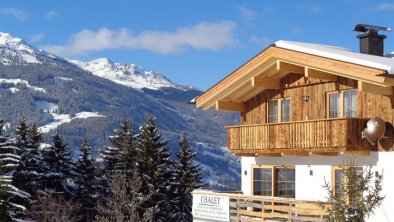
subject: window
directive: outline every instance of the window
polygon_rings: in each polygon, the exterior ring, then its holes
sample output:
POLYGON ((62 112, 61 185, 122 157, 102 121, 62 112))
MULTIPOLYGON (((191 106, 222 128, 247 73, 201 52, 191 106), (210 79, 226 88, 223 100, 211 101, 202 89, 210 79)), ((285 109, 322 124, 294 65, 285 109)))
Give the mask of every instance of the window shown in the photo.
POLYGON ((282 99, 281 102, 281 122, 289 122, 290 120, 290 99, 286 98, 288 99, 282 99))
POLYGON ((253 191, 253 195, 270 196, 272 195, 272 169, 270 168, 255 168, 254 171, 254 178, 253 185, 254 189, 253 191))
POLYGON ((272 100, 274 101, 269 101, 268 104, 268 123, 277 123, 278 121, 278 100, 272 100))
POLYGON ((295 167, 283 167, 267 166, 265 167, 253 168, 253 195, 270 196, 282 197, 289 198, 295 198, 295 167))
POLYGON ((344 94, 344 117, 356 117, 357 99, 355 90, 346 90, 348 91, 344 91, 343 96, 344 94))
POLYGON ((288 98, 283 98, 285 99, 280 99, 272 100, 268 102, 268 113, 267 111, 268 120, 267 118, 268 123, 288 122, 290 121, 290 99, 288 98))
POLYGON ((276 196, 278 197, 293 198, 295 197, 295 169, 293 168, 276 168, 275 171, 276 179, 275 183, 276 183, 275 187, 276 187, 276 196))
POLYGON ((352 117, 356 117, 357 113, 357 91, 355 90, 343 90, 345 91, 337 92, 332 92, 328 93, 327 100, 328 98, 327 110, 327 114, 328 118, 352 117))
POLYGON ((340 94, 338 93, 330 93, 329 96, 329 118, 336 118, 340 117, 340 94))
MULTIPOLYGON (((339 194, 337 193, 343 192, 343 186, 347 186, 348 182, 348 178, 345 178, 345 169, 342 167, 333 167, 333 182, 332 182, 334 186, 333 189, 334 194, 339 194)), ((349 169, 351 170, 347 172, 351 174, 356 173, 353 175, 362 175, 363 173, 363 168, 361 167, 354 167, 349 169)), ((346 199, 350 202, 352 202, 357 197, 353 196, 350 196, 346 199)), ((348 188, 351 194, 352 193, 352 186, 349 186, 348 188)))

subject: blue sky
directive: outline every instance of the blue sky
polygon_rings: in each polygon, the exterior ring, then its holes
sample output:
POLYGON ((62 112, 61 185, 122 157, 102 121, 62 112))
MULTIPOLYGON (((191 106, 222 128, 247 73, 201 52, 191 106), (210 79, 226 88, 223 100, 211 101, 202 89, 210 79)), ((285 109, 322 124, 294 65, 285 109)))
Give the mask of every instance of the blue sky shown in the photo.
MULTIPOLYGON (((352 31, 356 23, 372 24, 394 28, 394 2, 386 1, 345 0, 329 1, 293 1, 245 0, 241 1, 229 0, 105 0, 69 0, 65 1, 55 0, 22 0, 18 1, 0 0, 0 30, 22 38, 35 47, 49 51, 64 57, 86 61, 102 57, 109 57, 113 62, 134 63, 147 69, 160 72, 176 83, 192 85, 205 90, 227 75, 270 44, 281 39, 341 46, 358 51, 357 33, 352 31)), ((394 33, 389 33, 385 43, 385 52, 394 52, 394 33)))

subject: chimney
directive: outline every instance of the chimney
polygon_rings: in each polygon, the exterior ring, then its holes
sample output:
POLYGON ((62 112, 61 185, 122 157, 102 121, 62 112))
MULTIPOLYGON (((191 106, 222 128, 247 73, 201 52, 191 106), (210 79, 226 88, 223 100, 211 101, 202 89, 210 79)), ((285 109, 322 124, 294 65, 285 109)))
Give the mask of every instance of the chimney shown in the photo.
POLYGON ((361 34, 356 37, 360 39, 360 53, 373 55, 380 56, 384 56, 384 39, 387 37, 378 33, 380 31, 387 32, 391 31, 391 29, 386 27, 382 27, 363 24, 357 24, 355 27, 354 31, 363 32, 363 34, 361 34))

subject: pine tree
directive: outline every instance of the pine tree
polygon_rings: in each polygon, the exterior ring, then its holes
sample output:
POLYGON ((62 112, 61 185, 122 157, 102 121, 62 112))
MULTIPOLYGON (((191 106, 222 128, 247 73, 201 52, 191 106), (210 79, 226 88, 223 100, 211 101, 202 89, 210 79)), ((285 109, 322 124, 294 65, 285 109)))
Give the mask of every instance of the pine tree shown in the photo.
POLYGON ((20 156, 18 154, 20 150, 18 148, 15 140, 3 135, 4 133, 4 128, 5 124, 3 120, 0 120, 0 214, 2 221, 12 221, 17 218, 20 219, 24 217, 25 206, 14 203, 16 199, 16 201, 25 203, 30 199, 30 195, 18 188, 12 185, 14 169, 19 165, 20 156))
POLYGON ((172 161, 168 146, 168 141, 162 141, 161 135, 158 131, 153 117, 148 117, 146 122, 140 129, 138 153, 138 170, 142 179, 141 193, 149 198, 141 206, 146 210, 152 210, 152 215, 153 221, 169 221, 171 204, 168 200, 173 192, 173 161, 172 161))
MULTIPOLYGON (((40 152, 39 147, 43 141, 42 134, 38 130, 35 124, 29 129, 23 120, 18 127, 16 132, 18 143, 22 152, 21 156, 20 163, 14 174, 13 185, 29 193, 33 198, 38 189, 42 188, 42 176, 44 167, 42 157, 40 152)), ((24 203, 28 205, 30 203, 24 203)))
POLYGON ((181 137, 181 139, 179 143, 180 147, 179 151, 176 153, 178 160, 176 163, 174 175, 177 189, 174 195, 174 202, 172 212, 173 217, 173 221, 192 221, 192 197, 191 193, 194 189, 203 188, 207 186, 202 182, 203 176, 203 172, 201 166, 193 163, 196 153, 190 148, 188 136, 185 132, 181 137))
POLYGON ((136 148, 137 144, 136 139, 136 135, 134 134, 131 122, 127 120, 122 120, 119 129, 115 129, 115 135, 108 138, 113 146, 106 146, 101 154, 104 164, 104 170, 103 168, 102 176, 99 181, 99 193, 103 196, 110 195, 109 187, 111 183, 111 179, 116 171, 128 171, 128 177, 132 176, 130 170, 133 169, 136 163, 136 148))
POLYGON ((67 179, 71 179, 74 175, 73 170, 74 169, 70 151, 68 147, 64 142, 59 132, 57 132, 53 137, 51 146, 45 149, 43 153, 43 158, 45 165, 45 172, 43 176, 43 183, 45 191, 50 194, 61 195, 65 195, 66 197, 70 197, 73 195, 71 187, 67 179))
POLYGON ((2 120, 0 120, 0 163, 2 166, 2 170, 4 174, 8 175, 12 175, 15 169, 18 167, 20 159, 20 150, 17 146, 17 142, 13 139, 8 138, 10 137, 4 135, 4 130, 5 122, 2 120))
POLYGON ((106 169, 108 172, 112 172, 115 170, 127 171, 127 170, 131 171, 135 165, 136 151, 136 147, 137 145, 136 140, 136 136, 134 133, 131 122, 128 120, 122 120, 119 129, 115 129, 115 136, 109 137, 112 147, 108 147, 103 151, 102 156, 104 161, 106 165, 106 169))
POLYGON ((96 210, 95 208, 97 199, 97 188, 96 167, 96 163, 91 154, 91 148, 88 144, 88 141, 85 135, 83 142, 79 147, 81 154, 76 163, 76 172, 78 176, 75 181, 75 197, 78 201, 80 205, 80 209, 78 214, 80 221, 91 221, 95 218, 96 210))

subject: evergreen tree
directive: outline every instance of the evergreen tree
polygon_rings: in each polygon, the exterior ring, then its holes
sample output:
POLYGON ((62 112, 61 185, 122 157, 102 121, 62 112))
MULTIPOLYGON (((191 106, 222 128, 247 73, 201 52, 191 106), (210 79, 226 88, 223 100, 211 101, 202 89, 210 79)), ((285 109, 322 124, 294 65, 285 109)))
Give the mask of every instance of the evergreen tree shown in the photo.
POLYGON ((25 219, 25 210, 26 210, 25 206, 14 203, 15 196, 18 196, 22 201, 30 198, 29 194, 19 189, 11 184, 12 180, 12 176, 8 176, 4 174, 2 170, 1 171, 2 166, 0 164, 0 218, 2 222, 15 221, 19 219, 25 219))
MULTIPOLYGON (((40 152, 39 147, 43 141, 42 134, 38 130, 35 124, 29 129, 23 120, 18 127, 16 132, 18 143, 22 152, 21 156, 20 163, 14 174, 13 185, 29 193, 33 198, 38 189, 42 188, 42 176, 44 167, 42 157, 40 152)), ((25 203, 23 204, 27 205, 30 203, 25 203)))
POLYGON ((135 166, 136 162, 136 155, 137 143, 136 136, 134 133, 131 122, 127 120, 123 120, 120 125, 120 128, 115 130, 115 136, 109 138, 112 145, 117 148, 118 152, 117 155, 118 155, 116 164, 115 165, 116 170, 124 171, 130 176, 135 166))
POLYGON ((4 135, 4 130, 5 122, 2 120, 0 120, 0 163, 2 166, 2 170, 4 174, 8 175, 12 175, 15 169, 18 167, 20 159, 20 154, 19 156, 20 151, 15 140, 13 139, 8 138, 10 137, 4 135))
POLYGON ((175 165, 175 170, 174 175, 176 183, 177 188, 173 199, 174 201, 172 213, 173 217, 173 221, 192 221, 192 197, 191 193, 194 189, 203 188, 207 186, 202 182, 203 176, 203 172, 201 166, 193 163, 196 153, 190 148, 188 136, 185 132, 181 137, 181 139, 179 143, 180 147, 179 151, 176 153, 178 160, 175 165))
POLYGON ((104 168, 102 174, 102 176, 99 181, 99 192, 103 197, 110 194, 109 186, 110 188, 111 180, 116 171, 128 171, 127 175, 130 179, 131 175, 131 169, 133 169, 136 163, 135 156, 136 158, 136 148, 137 144, 136 140, 136 136, 133 131, 132 124, 127 120, 122 120, 119 129, 115 129, 115 135, 108 138, 113 146, 108 146, 104 148, 101 154, 102 160, 103 158, 104 168))
POLYGON ((23 219, 24 215, 25 207, 21 205, 15 203, 15 200, 24 203, 29 201, 30 195, 18 188, 12 185, 14 169, 18 166, 20 158, 19 154, 18 156, 19 150, 15 140, 11 139, 7 136, 4 136, 4 128, 5 124, 3 120, 0 120, 0 217, 2 221, 12 221, 15 219, 23 219))
POLYGON ((85 135, 83 142, 79 147, 81 154, 76 163, 76 172, 78 176, 75 181, 75 197, 78 201, 80 205, 80 209, 78 214, 80 221, 92 221, 95 217, 96 212, 95 208, 97 199, 97 187, 96 168, 96 163, 91 154, 91 148, 88 144, 88 141, 85 135))
POLYGON ((21 155, 25 150, 23 149, 26 149, 28 144, 28 137, 29 127, 26 123, 26 119, 22 119, 16 128, 15 135, 16 135, 17 143, 18 147, 21 149, 20 151, 21 155))
POLYGON ((73 195, 71 187, 68 181, 70 179, 74 176, 73 164, 70 151, 68 147, 64 142, 59 132, 57 132, 53 137, 51 146, 45 149, 43 153, 43 158, 45 165, 45 172, 43 175, 43 183, 45 191, 50 194, 61 195, 65 195, 66 197, 70 197, 73 195))
POLYGON ((148 198, 147 199, 142 206, 145 210, 152 210, 152 217, 153 221, 170 221, 170 211, 171 205, 168 200, 171 196, 174 187, 173 182, 173 161, 172 161, 168 146, 168 141, 162 141, 161 135, 158 131, 153 117, 148 117, 146 122, 140 129, 138 152, 138 170, 142 179, 141 193, 148 198))

